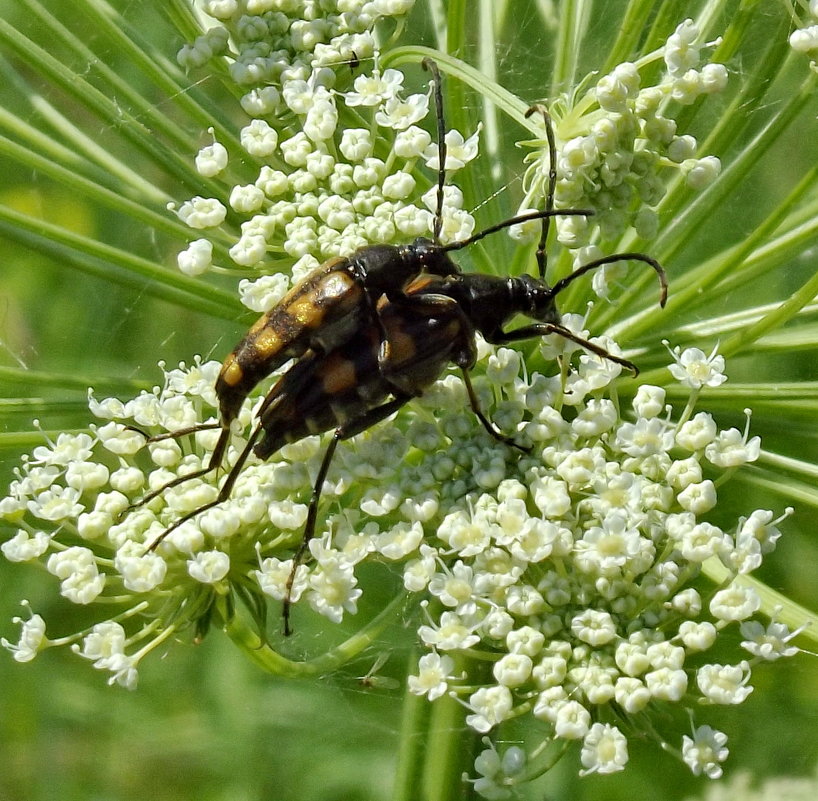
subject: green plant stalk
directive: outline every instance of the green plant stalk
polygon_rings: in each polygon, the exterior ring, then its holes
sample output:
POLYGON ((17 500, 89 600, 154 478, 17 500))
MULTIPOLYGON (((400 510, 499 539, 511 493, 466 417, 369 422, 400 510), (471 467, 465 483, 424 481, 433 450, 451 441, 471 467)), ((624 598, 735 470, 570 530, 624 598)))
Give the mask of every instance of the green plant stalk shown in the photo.
MULTIPOLYGON (((106 37, 116 51, 124 53, 161 92, 168 97, 203 130, 213 126, 217 138, 230 149, 239 152, 241 147, 240 140, 235 133, 235 127, 218 106, 211 103, 206 109, 198 102, 187 77, 176 63, 154 48, 108 3, 103 0, 81 0, 82 9, 92 20, 95 30, 106 37)), ((186 152, 190 142, 190 133, 177 127, 173 132, 182 136, 179 145, 182 153, 186 152)), ((154 105, 150 105, 151 119, 164 117, 154 105)), ((232 82, 224 82, 238 97, 239 93, 232 82)), ((191 28, 191 39, 202 31, 191 28)), ((190 7, 185 13, 190 19, 190 7)))
POLYGON ((0 381, 28 387, 45 387, 63 390, 76 390, 84 392, 91 386, 100 392, 136 392, 150 389, 153 383, 125 377, 112 378, 108 376, 92 376, 88 374, 60 374, 52 372, 33 371, 29 369, 5 366, 0 366, 0 381))
POLYGON ((233 321, 246 315, 247 311, 232 294, 208 285, 203 282, 168 269, 123 250, 41 220, 34 219, 0 204, 0 231, 10 238, 51 257, 64 266, 69 266, 125 286, 135 287, 185 308, 223 319, 233 321), (113 264, 122 271, 112 269, 113 264))
MULTIPOLYGON (((733 580, 740 586, 753 588, 761 598, 761 611, 768 616, 773 617, 779 622, 784 623, 791 630, 804 627, 800 636, 818 646, 818 615, 811 612, 752 576, 740 575, 733 580)), ((731 580, 731 574, 717 557, 710 557, 702 566, 703 573, 711 580, 718 585, 731 580)), ((763 486, 763 482, 754 482, 763 486)))
POLYGON ((291 660, 276 651, 241 616, 230 611, 224 601, 218 610, 224 631, 227 635, 253 663, 269 674, 291 678, 319 676, 332 672, 372 645, 388 626, 394 622, 395 617, 406 603, 408 594, 400 592, 388 603, 380 613, 345 641, 317 657, 302 661, 291 660))
MULTIPOLYGON (((187 154, 187 148, 183 151, 167 147, 134 114, 126 112, 115 102, 3 20, 0 18, 0 40, 36 71, 67 92, 70 96, 83 105, 120 133, 137 148, 184 185, 192 190, 202 191, 203 186, 209 185, 195 171, 187 154)), ((150 108, 144 98, 140 105, 150 108)))
POLYGON ((631 0, 624 12, 622 21, 619 27, 617 38, 610 50, 603 66, 600 71, 602 75, 610 73, 616 65, 630 59, 636 50, 640 38, 655 4, 652 0, 631 0))
POLYGON ((590 15, 590 4, 582 0, 567 0, 560 4, 559 15, 559 27, 556 39, 556 50, 554 59, 550 93, 551 97, 556 97, 574 83, 578 69, 578 58, 581 51, 581 42, 586 30, 590 15))

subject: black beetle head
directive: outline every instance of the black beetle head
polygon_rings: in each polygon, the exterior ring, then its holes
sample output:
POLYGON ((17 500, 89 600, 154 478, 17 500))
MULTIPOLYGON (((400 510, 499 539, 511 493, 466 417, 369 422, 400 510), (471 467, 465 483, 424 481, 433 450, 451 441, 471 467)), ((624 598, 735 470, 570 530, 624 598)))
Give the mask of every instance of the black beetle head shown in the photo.
POLYGON ((519 310, 523 313, 540 322, 553 323, 560 323, 560 316, 556 304, 554 290, 543 281, 528 274, 524 274, 514 279, 520 297, 519 310))
POLYGON ((425 272, 442 276, 454 275, 459 273, 459 268, 450 258, 448 254, 440 245, 425 237, 418 237, 406 249, 405 258, 416 263, 421 269, 417 272, 425 272))

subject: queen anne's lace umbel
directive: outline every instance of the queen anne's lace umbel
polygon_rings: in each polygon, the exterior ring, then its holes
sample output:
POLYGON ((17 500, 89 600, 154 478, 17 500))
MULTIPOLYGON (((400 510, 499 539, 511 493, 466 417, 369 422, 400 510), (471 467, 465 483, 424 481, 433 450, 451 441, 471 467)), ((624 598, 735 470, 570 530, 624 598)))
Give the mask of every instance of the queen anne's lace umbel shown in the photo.
MULTIPOLYGON (((661 387, 643 385, 625 409, 615 393, 619 366, 553 338, 540 344, 539 363, 551 367, 529 373, 516 350, 482 348, 485 376, 475 380, 482 404, 500 429, 531 448, 527 455, 495 442, 469 413, 462 379, 448 375, 397 417, 340 446, 323 490, 318 533, 292 587, 292 599, 335 623, 358 612, 360 564, 376 561, 402 573, 405 590, 421 599, 417 638, 424 650, 408 689, 433 701, 450 692, 467 707, 467 725, 484 734, 513 718, 530 716, 545 740, 578 741, 583 774, 618 772, 629 759, 623 717, 677 753, 694 772, 717 778, 727 754, 725 735, 702 724, 674 746, 638 721, 656 707, 742 703, 750 693, 754 665, 794 653, 786 626, 756 622, 760 599, 744 579, 776 545, 781 517, 762 508, 730 522, 717 514, 718 492, 733 470, 759 457, 760 440, 739 429, 720 430, 712 416, 694 408, 699 391, 725 381, 723 357, 693 348, 672 351, 671 376, 690 391, 688 405, 672 410, 661 387), (745 653, 726 665, 707 657, 722 630, 739 625, 745 653), (469 656, 492 660, 491 682, 477 686, 469 656), (713 563, 729 574, 720 587, 700 579, 713 563)), ((216 599, 232 593, 261 605, 283 599, 323 449, 321 437, 310 437, 284 447, 264 464, 250 457, 228 500, 177 527, 154 551, 146 549, 175 521, 217 497, 214 474, 184 482, 140 506, 143 495, 207 464, 219 430, 150 443, 132 425, 153 436, 216 419, 215 381, 220 364, 199 360, 165 371, 162 386, 130 400, 88 398, 98 423, 82 434, 62 434, 26 457, 0 507, 0 518, 10 532, 1 549, 8 561, 41 563, 69 602, 104 609, 91 630, 51 637, 40 614, 28 609, 18 643, 2 642, 21 663, 48 647, 67 645, 123 687, 135 688, 140 660, 178 631, 202 623, 216 599)), ((438 150, 420 123, 430 112, 427 95, 405 93, 403 72, 378 68, 374 22, 404 15, 412 3, 401 0, 320 3, 261 0, 207 0, 211 28, 178 54, 181 65, 196 70, 225 57, 250 119, 237 138, 242 151, 231 154, 212 132, 194 160, 201 177, 226 183, 223 197, 193 197, 173 209, 196 235, 178 258, 178 267, 191 276, 214 268, 214 245, 229 237, 229 268, 258 271, 238 289, 246 306, 263 312, 320 261, 374 242, 402 242, 432 232, 437 190, 417 186, 417 164, 437 170, 438 150), (232 157, 258 167, 253 183, 227 185, 232 157), (336 91, 337 69, 365 64, 347 92, 336 91), (360 126, 338 126, 343 109, 359 114, 360 126), (242 222, 240 234, 226 233, 227 211, 242 222)), ((645 239, 655 234, 662 169, 679 170, 694 190, 708 185, 721 168, 715 156, 696 157, 697 143, 664 114, 668 96, 683 104, 724 87, 725 67, 701 62, 704 46, 693 23, 686 20, 653 58, 664 60, 666 71, 655 86, 641 86, 640 64, 621 64, 584 96, 558 102, 552 112, 559 142, 557 207, 594 207, 598 217, 560 219, 559 239, 583 261, 598 257, 595 241, 632 225, 645 239)), ((477 791, 495 799, 526 769, 527 752, 516 745, 500 754, 491 744, 475 763, 477 791)), ((444 192, 442 241, 466 238, 475 227, 457 187, 448 184, 444 192)), ((479 135, 448 131, 447 173, 476 157, 479 135)), ((261 397, 254 395, 241 410, 226 462, 232 464, 246 441, 261 397)), ((522 209, 539 207, 548 170, 539 148, 522 209)), ((617 267, 599 272, 593 288, 603 298, 616 286, 617 267)), ((564 315, 565 324, 587 339, 583 317, 564 315)), ((616 343, 599 337, 597 344, 618 354, 616 343)))

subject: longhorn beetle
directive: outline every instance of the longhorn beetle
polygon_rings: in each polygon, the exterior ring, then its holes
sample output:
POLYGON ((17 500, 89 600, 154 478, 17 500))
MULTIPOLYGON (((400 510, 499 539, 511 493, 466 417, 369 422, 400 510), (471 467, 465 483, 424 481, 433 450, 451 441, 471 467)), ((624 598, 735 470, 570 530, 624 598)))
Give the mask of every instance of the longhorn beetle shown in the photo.
MULTIPOLYGON (((462 370, 471 407, 487 431, 498 440, 524 451, 528 449, 498 431, 481 411, 468 374, 476 359, 475 331, 479 331, 490 343, 504 343, 555 333, 636 372, 635 365, 587 341, 562 326, 554 298, 576 278, 605 264, 631 259, 647 262, 659 275, 662 306, 668 290, 664 271, 654 259, 639 253, 617 254, 586 263, 551 287, 545 282, 546 243, 552 215, 591 215, 589 210, 554 210, 556 148, 550 118, 542 107, 532 107, 527 114, 542 112, 548 141, 550 167, 545 209, 505 220, 467 239, 445 245, 439 244, 445 171, 445 146, 439 73, 433 63, 426 62, 435 79, 440 167, 433 243, 423 238, 408 246, 369 245, 347 259, 329 261, 296 286, 276 308, 261 318, 225 361, 217 383, 222 432, 207 467, 182 476, 143 497, 141 503, 182 482, 216 469, 224 458, 231 424, 252 387, 291 357, 298 359, 270 390, 257 413, 258 423, 228 474, 215 500, 181 517, 148 545, 151 550, 179 525, 227 499, 251 451, 264 460, 285 444, 335 427, 314 483, 302 542, 295 553, 284 604, 285 633, 289 633, 290 594, 296 571, 313 536, 322 487, 339 440, 347 439, 385 419, 435 381, 451 361, 462 370), (541 218, 541 234, 536 255, 540 278, 461 274, 447 255, 515 223, 541 218), (503 327, 515 314, 525 314, 537 322, 510 331, 503 327), (400 277, 390 280, 390 270, 397 270, 400 277), (287 325, 294 318, 301 328, 287 325)), ((218 425, 207 424, 153 438, 175 437, 218 425)))
POLYGON ((577 209, 553 210, 553 185, 550 189, 550 202, 545 210, 512 217, 465 239, 444 245, 440 243, 445 177, 446 147, 441 78, 436 62, 426 58, 422 66, 432 73, 436 113, 438 157, 437 196, 432 240, 422 237, 407 245, 374 244, 360 248, 350 256, 333 258, 318 267, 292 288, 276 306, 260 317, 224 361, 215 385, 219 406, 219 422, 202 424, 147 438, 149 442, 179 437, 199 431, 220 428, 221 432, 207 465, 200 469, 180 476, 143 496, 134 506, 146 503, 174 486, 216 470, 222 463, 229 443, 231 426, 248 395, 257 384, 291 359, 300 357, 308 351, 326 353, 349 339, 362 326, 379 325, 376 303, 384 295, 392 301, 403 296, 405 286, 421 272, 443 276, 459 274, 459 269, 449 256, 450 251, 463 249, 489 235, 521 222, 555 216, 590 216, 594 211, 577 209))
POLYGON ((307 352, 275 383, 258 411, 258 423, 228 475, 217 498, 182 519, 187 519, 226 500, 250 453, 265 460, 285 445, 319 432, 335 429, 315 479, 302 541, 295 553, 284 600, 284 631, 289 634, 290 596, 297 569, 314 534, 321 493, 337 444, 381 422, 433 384, 451 361, 461 369, 471 408, 487 431, 497 440, 527 453, 528 448, 498 431, 481 409, 468 373, 476 362, 475 332, 479 331, 489 343, 506 343, 556 333, 603 357, 637 372, 633 364, 578 336, 560 323, 555 298, 569 284, 592 269, 626 258, 645 261, 659 274, 661 306, 666 300, 665 273, 659 264, 647 256, 629 253, 612 255, 582 266, 550 288, 544 280, 525 275, 505 278, 479 274, 444 276, 421 275, 408 285, 402 297, 391 301, 384 295, 377 304, 378 324, 363 326, 349 340, 328 353, 307 352), (538 321, 512 330, 503 327, 515 314, 524 314, 538 321))
MULTIPOLYGON (((328 351, 307 350, 275 384, 257 412, 258 421, 245 446, 227 476, 216 499, 183 517, 155 540, 151 548, 179 524, 227 499, 250 453, 265 460, 283 446, 315 433, 335 429, 323 458, 313 486, 303 538, 294 556, 284 602, 284 631, 289 634, 290 596, 297 569, 314 534, 322 488, 338 443, 381 422, 431 385, 451 362, 462 370, 470 406, 486 430, 497 440, 525 452, 529 449, 497 430, 481 409, 468 372, 476 364, 476 331, 490 343, 501 344, 555 333, 602 357, 636 371, 634 364, 584 339, 561 324, 555 297, 580 276, 609 263, 633 259, 647 263, 657 274, 660 284, 660 305, 664 305, 667 292, 666 273, 655 259, 639 253, 614 254, 585 264, 550 287, 545 280, 545 247, 553 201, 554 175, 552 171, 537 253, 538 279, 526 274, 516 277, 456 273, 449 275, 420 274, 392 299, 385 292, 376 302, 376 316, 362 323, 345 341, 328 351), (518 313, 536 321, 510 331, 504 327, 518 313)), ((549 136, 549 150, 553 164, 557 160, 549 118, 544 110, 534 106, 530 111, 541 111, 549 136)))

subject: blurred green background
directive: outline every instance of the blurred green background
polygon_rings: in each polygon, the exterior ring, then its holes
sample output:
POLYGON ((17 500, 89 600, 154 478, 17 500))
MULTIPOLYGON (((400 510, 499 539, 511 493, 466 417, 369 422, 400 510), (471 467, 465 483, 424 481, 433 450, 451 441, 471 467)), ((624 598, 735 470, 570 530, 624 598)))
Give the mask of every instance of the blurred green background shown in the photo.
MULTIPOLYGON (((144 661, 136 693, 105 685, 106 677, 63 649, 52 649, 25 666, 0 653, 0 801, 129 801, 146 798, 156 801, 262 801, 371 801, 388 798, 398 742, 402 697, 399 687, 409 655, 408 634, 398 619, 379 645, 334 677, 306 682, 273 679, 260 672, 215 631, 198 647, 187 639, 144 661), (375 680, 360 679, 384 657, 375 680)), ((37 416, 46 430, 83 427, 89 422, 83 385, 104 386, 96 394, 133 393, 129 381, 150 385, 158 379, 157 360, 173 364, 197 354, 222 358, 252 315, 234 321, 215 319, 163 300, 160 286, 146 281, 126 285, 69 267, 4 236, 0 227, 0 365, 51 375, 50 380, 3 378, 0 411, 0 485, 6 486, 20 454, 37 444, 30 420, 37 416)), ((755 671, 753 697, 737 709, 706 709, 705 721, 729 734, 728 774, 747 769, 757 776, 813 773, 818 757, 818 672, 812 657, 802 657, 755 671)), ((13 162, 3 160, 0 203, 122 247, 172 269, 182 244, 108 211, 13 162)), ((686 799, 707 784, 650 743, 631 743, 631 762, 623 775, 577 780, 575 755, 568 756, 547 779, 528 788, 521 797, 578 800, 686 799)), ((767 156, 733 202, 742 210, 701 230, 699 253, 711 253, 723 238, 750 232, 759 213, 755 198, 778 198, 818 156, 814 109, 773 156, 767 156)), ((48 620, 52 635, 86 626, 82 611, 58 603, 49 576, 0 560, 0 633, 15 642, 18 629, 10 623, 24 597, 48 620)), ((804 510, 786 525, 787 534, 762 575, 773 587, 805 604, 817 607, 815 529, 804 510)), ((497 46, 510 89, 531 100, 542 96, 549 55, 541 37, 518 35, 534 17, 533 2, 522 2, 497 46)), ((48 0, 44 7, 63 16, 96 54, 170 115, 175 107, 84 21, 69 0, 48 0)), ((163 14, 160 0, 136 2, 114 2, 155 48, 171 57, 184 42, 163 14)), ((128 153, 119 131, 92 118, 85 109, 67 105, 64 94, 22 66, 29 87, 53 102, 109 150, 128 153)), ((755 429, 770 447, 778 445, 793 455, 816 457, 816 419, 809 411, 794 415, 787 428, 755 429)), ((622 3, 611 1, 594 5, 595 21, 581 63, 583 71, 596 68, 595 43, 602 49, 614 33, 608 20, 620 18, 622 3)), ((61 49, 17 1, 0 0, 0 17, 60 57, 61 49)), ((12 80, 0 80, 0 106, 27 118, 32 114, 23 89, 12 80)), ((135 167, 180 201, 193 192, 171 181, 161 168, 134 155, 135 167)), ((786 368, 789 378, 815 376, 814 353, 794 354, 786 368)), ((781 282, 792 282, 813 269, 814 249, 781 273, 781 282)), ((304 623, 289 648, 308 652, 321 633, 304 623)), ((762 361, 736 363, 741 381, 764 376, 772 367, 762 361)), ((486 214, 493 221, 513 206, 515 183, 486 214)), ((784 506, 780 498, 756 496, 738 509, 784 506)), ((212 93, 229 110, 236 103, 211 81, 199 90, 212 93)), ((503 143, 511 163, 520 163, 512 132, 503 143)), ((201 130, 190 124, 190 158, 202 143, 201 130)), ((20 70, 21 59, 0 49, 0 66, 6 75, 6 57, 20 70)), ((700 4, 656 4, 678 6, 679 18, 700 4)), ((470 112, 478 118, 482 107, 469 97, 470 112)), ((70 63, 79 72, 94 65, 70 63)), ((514 175, 500 175, 498 186, 514 175)), ((715 298, 714 305, 736 299, 715 298)))

